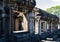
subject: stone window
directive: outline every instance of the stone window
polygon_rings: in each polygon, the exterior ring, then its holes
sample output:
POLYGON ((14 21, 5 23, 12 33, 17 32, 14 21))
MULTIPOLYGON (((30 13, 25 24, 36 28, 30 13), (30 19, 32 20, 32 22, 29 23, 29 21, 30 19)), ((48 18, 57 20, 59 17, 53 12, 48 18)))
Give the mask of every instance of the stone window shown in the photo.
POLYGON ((44 22, 42 22, 41 25, 41 29, 42 33, 44 31, 43 28, 44 30, 43 24, 44 26, 44 22))
POLYGON ((15 18, 14 22, 15 20, 14 25, 15 23, 14 27, 15 27, 14 31, 24 30, 23 29, 22 25, 23 19, 23 17, 17 17, 19 18, 15 18))
POLYGON ((42 33, 46 32, 46 30, 47 26, 46 21, 41 21, 41 31, 42 33))
POLYGON ((14 23, 13 33, 25 32, 29 31, 28 30, 28 26, 27 15, 25 15, 21 13, 20 14, 16 14, 14 17, 14 19, 13 23, 14 21, 13 25, 14 23))

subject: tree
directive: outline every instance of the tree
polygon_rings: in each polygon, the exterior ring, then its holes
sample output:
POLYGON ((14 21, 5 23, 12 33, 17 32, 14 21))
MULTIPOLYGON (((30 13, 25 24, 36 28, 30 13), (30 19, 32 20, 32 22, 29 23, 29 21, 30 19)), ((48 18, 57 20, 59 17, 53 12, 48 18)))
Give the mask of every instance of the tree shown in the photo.
POLYGON ((46 11, 55 15, 59 17, 60 19, 60 6, 54 6, 56 7, 47 8, 46 11))

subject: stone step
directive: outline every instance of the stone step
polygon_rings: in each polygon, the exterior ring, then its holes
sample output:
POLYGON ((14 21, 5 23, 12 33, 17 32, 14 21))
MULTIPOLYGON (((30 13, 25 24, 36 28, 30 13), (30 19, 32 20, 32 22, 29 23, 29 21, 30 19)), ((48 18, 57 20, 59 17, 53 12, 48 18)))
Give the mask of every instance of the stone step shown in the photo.
POLYGON ((56 41, 45 40, 40 41, 43 42, 54 42, 56 41))
POLYGON ((46 40, 51 41, 53 41, 53 38, 46 38, 46 40))

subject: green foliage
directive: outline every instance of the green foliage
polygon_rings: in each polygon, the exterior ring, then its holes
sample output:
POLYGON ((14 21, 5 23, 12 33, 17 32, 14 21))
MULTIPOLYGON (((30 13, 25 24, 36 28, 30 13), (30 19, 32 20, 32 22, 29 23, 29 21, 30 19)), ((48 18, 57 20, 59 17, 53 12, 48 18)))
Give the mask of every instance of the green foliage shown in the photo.
POLYGON ((54 14, 60 18, 60 6, 54 6, 56 7, 47 8, 47 10, 46 11, 50 13, 54 14))

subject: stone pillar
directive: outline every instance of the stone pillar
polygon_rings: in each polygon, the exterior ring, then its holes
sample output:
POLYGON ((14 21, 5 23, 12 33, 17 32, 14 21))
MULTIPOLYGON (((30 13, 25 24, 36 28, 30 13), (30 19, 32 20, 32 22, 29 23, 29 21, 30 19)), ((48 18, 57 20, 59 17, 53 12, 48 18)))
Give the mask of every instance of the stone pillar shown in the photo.
POLYGON ((37 34, 41 35, 41 24, 40 20, 41 19, 35 21, 35 34, 37 34))
POLYGON ((34 19, 32 21, 31 19, 29 25, 30 27, 30 33, 34 33, 34 19))
POLYGON ((40 34, 40 21, 38 19, 35 23, 35 34, 40 34))
POLYGON ((38 20, 38 33, 40 36, 41 31, 40 33, 40 20, 38 20))
POLYGON ((60 29, 60 24, 58 24, 58 29, 60 29))
POLYGON ((39 21, 35 20, 35 34, 38 34, 38 22, 39 21))
POLYGON ((34 15, 35 14, 31 13, 30 12, 28 20, 28 25, 29 31, 32 35, 34 32, 34 15))
POLYGON ((41 20, 40 22, 40 36, 41 34, 41 20))
POLYGON ((44 27, 44 31, 47 32, 47 22, 45 20, 44 27))
POLYGON ((49 28, 49 23, 47 21, 47 32, 49 28))
POLYGON ((11 36, 12 30, 12 16, 10 8, 7 6, 4 7, 5 12, 5 16, 4 13, 2 16, 4 16, 3 18, 3 22, 4 34, 6 42, 14 42, 10 40, 13 38, 11 38, 12 34, 11 36))
POLYGON ((51 21, 51 32, 53 32, 53 23, 51 21))
POLYGON ((1 27, 2 29, 1 24, 1 19, 0 22, 0 38, 1 36, 1 27))

